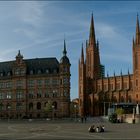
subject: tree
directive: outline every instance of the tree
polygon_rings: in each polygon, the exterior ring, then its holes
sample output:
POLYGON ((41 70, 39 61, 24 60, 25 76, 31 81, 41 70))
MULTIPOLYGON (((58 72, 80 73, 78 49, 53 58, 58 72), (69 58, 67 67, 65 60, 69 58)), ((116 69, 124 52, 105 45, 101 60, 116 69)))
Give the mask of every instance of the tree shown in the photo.
POLYGON ((44 109, 45 117, 48 117, 49 113, 52 112, 52 102, 50 100, 47 104, 46 102, 44 109))
POLYGON ((117 108, 115 112, 116 112, 117 115, 123 115, 125 113, 124 109, 120 108, 117 108))

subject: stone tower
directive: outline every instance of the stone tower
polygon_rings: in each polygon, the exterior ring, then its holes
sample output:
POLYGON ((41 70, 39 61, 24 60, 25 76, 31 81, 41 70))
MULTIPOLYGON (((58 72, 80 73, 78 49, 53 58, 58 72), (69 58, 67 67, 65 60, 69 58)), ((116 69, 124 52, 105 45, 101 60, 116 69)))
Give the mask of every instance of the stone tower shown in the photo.
POLYGON ((136 34, 135 41, 133 38, 133 71, 134 77, 133 88, 134 86, 133 90, 135 95, 133 97, 133 101, 134 99, 137 104, 140 99, 140 60, 139 62, 140 58, 140 34, 139 21, 138 16, 137 14, 136 29, 136 34))
POLYGON ((61 79, 60 81, 61 95, 60 94, 61 98, 61 106, 60 104, 62 111, 61 109, 62 116, 68 117, 70 114, 70 107, 69 109, 70 105, 70 75, 71 77, 70 72, 70 67, 71 65, 68 57, 67 56, 66 43, 64 39, 64 45, 63 56, 60 60, 60 78, 61 76, 60 80, 61 79))

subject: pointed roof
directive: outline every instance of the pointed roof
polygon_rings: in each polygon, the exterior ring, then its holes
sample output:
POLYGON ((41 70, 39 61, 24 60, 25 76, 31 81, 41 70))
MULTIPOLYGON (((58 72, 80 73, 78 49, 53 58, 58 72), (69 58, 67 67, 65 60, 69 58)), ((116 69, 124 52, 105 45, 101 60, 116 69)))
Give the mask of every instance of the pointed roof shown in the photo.
POLYGON ((136 44, 139 44, 140 40, 139 42, 139 32, 140 34, 139 25, 139 20, 138 15, 137 13, 136 26, 136 44))
POLYGON ((90 29, 89 42, 91 43, 95 43, 95 36, 94 23, 93 14, 92 12, 91 20, 90 29))
POLYGON ((63 56, 66 56, 67 53, 66 48, 66 43, 64 38, 64 45, 63 56))
POLYGON ((84 53, 83 48, 83 44, 82 42, 81 54, 81 62, 85 63, 84 62, 84 53))
POLYGON ((60 60, 60 63, 63 64, 70 64, 69 58, 68 58, 66 54, 67 54, 66 47, 66 43, 64 38, 64 45, 63 56, 60 60))
POLYGON ((15 57, 18 58, 23 58, 23 54, 22 56, 19 49, 17 56, 15 57))

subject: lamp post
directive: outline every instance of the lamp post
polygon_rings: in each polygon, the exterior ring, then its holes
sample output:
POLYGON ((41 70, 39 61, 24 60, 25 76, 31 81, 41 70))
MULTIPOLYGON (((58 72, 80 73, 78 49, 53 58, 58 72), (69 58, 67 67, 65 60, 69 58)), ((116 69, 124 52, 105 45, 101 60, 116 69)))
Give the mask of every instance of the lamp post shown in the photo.
POLYGON ((54 107, 56 106, 52 105, 52 118, 54 121, 54 107))
POLYGON ((8 121, 9 123, 10 116, 10 112, 11 106, 9 105, 7 106, 8 112, 8 121))
POLYGON ((78 105, 74 104, 75 114, 75 123, 76 121, 76 110, 77 106, 78 105))

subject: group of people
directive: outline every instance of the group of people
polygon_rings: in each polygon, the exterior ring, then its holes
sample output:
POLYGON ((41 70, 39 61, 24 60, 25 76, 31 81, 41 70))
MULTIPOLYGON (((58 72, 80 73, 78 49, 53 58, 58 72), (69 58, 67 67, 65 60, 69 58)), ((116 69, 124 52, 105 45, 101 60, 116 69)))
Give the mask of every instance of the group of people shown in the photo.
POLYGON ((100 132, 104 132, 105 130, 105 129, 104 125, 101 125, 96 127, 95 125, 91 125, 88 130, 90 132, 95 132, 99 133, 100 132))

